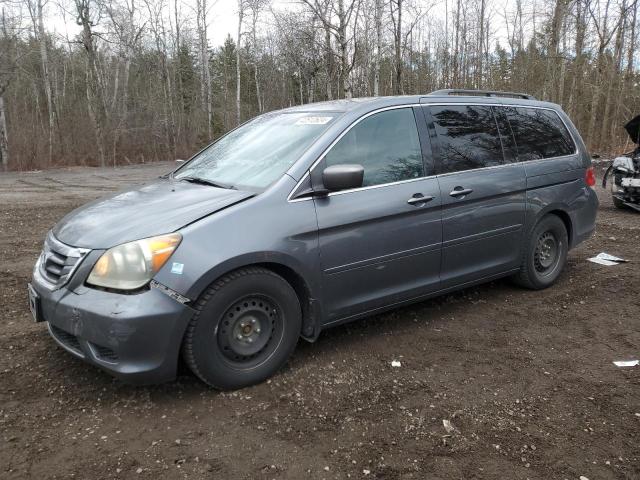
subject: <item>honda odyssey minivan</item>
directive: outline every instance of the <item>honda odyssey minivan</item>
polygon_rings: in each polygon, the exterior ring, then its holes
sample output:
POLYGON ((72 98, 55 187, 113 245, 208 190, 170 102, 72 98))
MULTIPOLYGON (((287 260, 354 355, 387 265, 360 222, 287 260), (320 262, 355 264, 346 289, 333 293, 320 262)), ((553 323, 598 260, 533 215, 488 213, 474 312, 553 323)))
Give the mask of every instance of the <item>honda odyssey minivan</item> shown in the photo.
POLYGON ((149 384, 174 378, 181 358, 201 380, 218 389, 240 388, 267 379, 287 361, 300 337, 313 342, 325 328, 507 275, 526 288, 542 289, 554 284, 565 265, 568 251, 594 233, 597 203, 590 157, 575 127, 558 105, 538 101, 526 95, 497 92, 445 90, 428 95, 344 100, 305 105, 260 115, 217 140, 169 174, 146 185, 99 199, 68 214, 48 233, 29 286, 29 301, 35 320, 45 322, 53 339, 70 353, 121 378, 149 384))

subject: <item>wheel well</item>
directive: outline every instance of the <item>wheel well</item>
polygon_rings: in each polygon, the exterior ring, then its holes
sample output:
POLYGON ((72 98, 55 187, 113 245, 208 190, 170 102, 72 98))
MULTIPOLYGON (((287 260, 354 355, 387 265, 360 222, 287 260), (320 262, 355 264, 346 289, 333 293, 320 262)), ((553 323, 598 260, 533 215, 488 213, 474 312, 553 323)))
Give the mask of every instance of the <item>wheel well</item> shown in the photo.
POLYGON ((567 231, 568 239, 569 246, 571 246, 573 242, 573 237, 572 224, 570 216, 566 212, 562 210, 553 210, 548 213, 556 216, 560 218, 563 222, 567 231))
POLYGON ((271 263, 267 262, 254 264, 254 266, 259 266, 270 270, 284 278, 292 287, 298 296, 301 306, 303 318, 302 319, 302 335, 309 338, 313 337, 315 333, 316 316, 312 306, 312 298, 310 289, 304 279, 296 271, 285 265, 278 263, 271 263))

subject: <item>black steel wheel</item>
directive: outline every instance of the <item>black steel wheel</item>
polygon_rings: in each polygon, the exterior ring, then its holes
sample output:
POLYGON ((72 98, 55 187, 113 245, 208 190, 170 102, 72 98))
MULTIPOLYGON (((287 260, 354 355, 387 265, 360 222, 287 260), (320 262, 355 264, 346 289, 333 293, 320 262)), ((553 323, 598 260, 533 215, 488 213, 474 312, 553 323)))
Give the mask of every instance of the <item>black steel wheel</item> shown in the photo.
POLYGON ((566 263, 568 251, 568 234, 564 223, 558 216, 551 214, 542 218, 535 226, 531 232, 530 236, 524 247, 522 264, 519 273, 513 277, 516 283, 529 289, 542 289, 551 286, 559 277, 566 263))
POLYGON ((541 275, 547 275, 555 269, 560 258, 560 246, 558 240, 552 230, 547 230, 538 236, 534 252, 534 266, 537 273, 541 275))
POLYGON ((217 341, 224 357, 229 364, 239 367, 245 367, 249 365, 258 364, 270 355, 276 347, 283 331, 283 319, 277 306, 277 302, 269 296, 255 295, 250 295, 240 299, 231 306, 223 315, 216 332, 217 341))
POLYGON ((183 356, 190 369, 204 382, 217 389, 235 389, 261 382, 272 375, 283 366, 294 349, 300 334, 302 319, 299 299, 290 284, 272 271, 258 267, 249 267, 234 271, 218 279, 201 296, 195 304, 196 313, 189 323, 183 342, 183 356))

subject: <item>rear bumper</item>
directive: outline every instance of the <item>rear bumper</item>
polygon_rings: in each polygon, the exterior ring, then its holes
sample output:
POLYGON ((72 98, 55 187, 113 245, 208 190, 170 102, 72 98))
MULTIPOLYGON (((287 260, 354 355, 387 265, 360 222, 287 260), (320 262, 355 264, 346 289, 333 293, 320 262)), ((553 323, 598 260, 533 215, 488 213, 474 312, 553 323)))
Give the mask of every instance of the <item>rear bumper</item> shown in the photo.
POLYGON ((116 377, 131 383, 158 383, 175 378, 182 338, 193 311, 190 307, 177 301, 155 288, 136 294, 126 295, 90 289, 78 294, 64 288, 52 292, 34 281, 33 285, 41 299, 41 311, 43 319, 47 322, 50 334, 57 343, 73 355, 108 372, 116 377))

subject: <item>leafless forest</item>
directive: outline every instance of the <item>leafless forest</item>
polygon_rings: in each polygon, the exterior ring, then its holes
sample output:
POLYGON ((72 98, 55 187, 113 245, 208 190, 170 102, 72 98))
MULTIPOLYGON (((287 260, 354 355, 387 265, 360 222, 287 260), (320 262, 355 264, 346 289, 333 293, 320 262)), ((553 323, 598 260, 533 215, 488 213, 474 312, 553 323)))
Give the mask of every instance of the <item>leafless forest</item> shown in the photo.
POLYGON ((115 165, 184 157, 243 121, 265 111, 321 100, 376 95, 425 93, 440 88, 459 87, 522 91, 563 105, 594 152, 609 152, 627 149, 621 125, 632 115, 640 112, 640 75, 638 71, 638 0, 290 0, 94 0, 1 0, 0 65, 0 154, 3 168, 18 170, 69 165, 115 165), (224 2, 234 2, 236 23, 223 45, 212 45, 210 21, 224 2), (56 27, 61 21, 76 24, 77 35, 63 35, 56 27))

